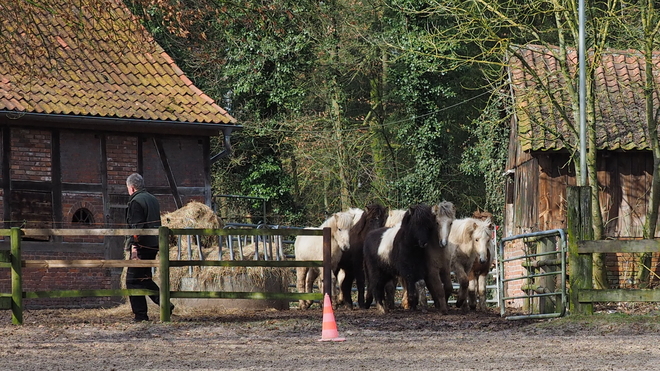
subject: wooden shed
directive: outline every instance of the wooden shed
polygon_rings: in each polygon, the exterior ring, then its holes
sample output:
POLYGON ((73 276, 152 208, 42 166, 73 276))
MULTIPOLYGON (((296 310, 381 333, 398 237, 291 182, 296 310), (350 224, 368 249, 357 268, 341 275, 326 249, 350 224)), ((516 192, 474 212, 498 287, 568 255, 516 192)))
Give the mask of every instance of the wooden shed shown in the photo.
MULTIPOLYGON (((21 226, 28 228, 110 228, 125 227, 125 211, 128 198, 125 183, 127 176, 135 171, 144 175, 148 190, 159 198, 163 212, 171 212, 193 200, 211 205, 211 162, 231 152, 230 139, 232 131, 240 128, 229 114, 193 84, 145 30, 120 0, 44 0, 35 5, 31 2, 11 1, 0 4, 0 116, 0 214, 4 227, 21 226), (216 153, 211 151, 211 138, 219 136, 225 146, 216 153)), ((24 259, 122 259, 122 237, 73 238, 50 237, 23 242, 24 259)), ((121 270, 97 270, 89 268, 64 273, 56 269, 34 270, 24 284, 27 290, 45 289, 118 288, 121 270)), ((42 299, 27 306, 92 306, 106 303, 110 298, 42 299)), ((8 274, 0 276, 0 288, 5 289, 9 279, 8 274)), ((4 240, 0 248, 7 249, 9 244, 4 240)))
MULTIPOLYGON (((514 113, 512 117, 508 159, 504 176, 507 177, 504 235, 509 236, 566 227, 566 187, 577 184, 574 165, 580 161, 576 154, 570 152, 568 143, 575 143, 576 134, 571 133, 567 120, 575 120, 568 89, 569 81, 558 69, 557 49, 531 45, 519 49, 522 60, 513 58, 509 74, 514 113), (549 93, 565 108, 565 115, 550 101, 549 93)), ((648 140, 643 89, 644 83, 644 60, 641 53, 630 50, 624 51, 610 50, 603 54, 600 66, 595 75, 597 158, 599 196, 604 224, 604 233, 607 238, 641 238, 646 213, 653 169, 653 159, 648 140)), ((624 264, 634 263, 634 258, 608 257, 610 266, 610 282, 616 286, 634 275, 624 264)), ((568 55, 568 64, 577 77, 577 51, 571 50, 568 55)), ((656 56, 656 69, 660 59, 656 56)), ((656 110, 660 105, 660 101, 656 101, 656 110)), ((656 83, 660 83, 660 77, 656 77, 656 83)))

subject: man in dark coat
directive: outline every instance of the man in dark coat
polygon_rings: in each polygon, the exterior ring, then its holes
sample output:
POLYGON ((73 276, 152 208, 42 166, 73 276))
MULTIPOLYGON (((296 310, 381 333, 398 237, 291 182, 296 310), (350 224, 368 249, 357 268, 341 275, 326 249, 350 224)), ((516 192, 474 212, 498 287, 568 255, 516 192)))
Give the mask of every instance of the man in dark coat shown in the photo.
MULTIPOLYGON (((126 221, 130 228, 156 228, 161 227, 159 202, 155 196, 146 191, 143 177, 135 172, 128 177, 126 183, 128 192, 130 196, 126 216, 126 221)), ((132 260, 154 260, 159 250, 159 236, 141 236, 135 235, 129 237, 127 247, 130 251, 132 260)), ((159 291, 157 284, 153 281, 152 268, 148 267, 128 267, 126 278, 126 289, 145 289, 159 291)), ((135 317, 134 322, 149 321, 146 298, 142 296, 128 296, 135 317)), ((159 295, 151 295, 150 297, 153 302, 159 305, 159 295)), ((174 310, 174 305, 170 304, 170 311, 174 310)))

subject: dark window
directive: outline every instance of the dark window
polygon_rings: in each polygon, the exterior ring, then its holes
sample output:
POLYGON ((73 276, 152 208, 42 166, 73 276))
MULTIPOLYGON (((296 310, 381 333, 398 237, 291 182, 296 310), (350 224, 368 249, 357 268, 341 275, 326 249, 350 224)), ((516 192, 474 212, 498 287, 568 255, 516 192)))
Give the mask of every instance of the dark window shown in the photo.
POLYGON ((79 224, 90 225, 94 224, 94 221, 92 213, 87 209, 86 208, 83 208, 79 209, 73 214, 72 221, 73 224, 79 224))

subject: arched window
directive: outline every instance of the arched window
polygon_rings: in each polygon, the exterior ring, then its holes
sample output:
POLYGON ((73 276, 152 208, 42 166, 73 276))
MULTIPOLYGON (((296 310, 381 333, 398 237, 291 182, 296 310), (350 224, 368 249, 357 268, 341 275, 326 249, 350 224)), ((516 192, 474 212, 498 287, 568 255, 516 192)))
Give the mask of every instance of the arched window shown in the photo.
POLYGON ((85 208, 80 208, 74 213, 72 219, 72 223, 75 224, 92 225, 94 222, 93 216, 91 212, 87 209, 85 208))

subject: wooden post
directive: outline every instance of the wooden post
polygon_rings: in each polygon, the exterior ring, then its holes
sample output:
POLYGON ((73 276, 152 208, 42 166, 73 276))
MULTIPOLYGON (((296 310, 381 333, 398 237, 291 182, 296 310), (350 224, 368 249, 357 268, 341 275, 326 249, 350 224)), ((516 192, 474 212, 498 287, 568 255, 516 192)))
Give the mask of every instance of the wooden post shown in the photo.
POLYGON ((570 186, 567 189, 567 222, 568 238, 569 290, 569 307, 570 313, 579 314, 593 314, 593 303, 580 303, 578 300, 578 294, 580 289, 593 289, 592 273, 593 269, 593 260, 591 254, 578 254, 578 241, 585 240, 593 240, 594 235, 593 231, 591 213, 591 188, 587 186, 578 187, 570 186))
MULTIPOLYGON (((547 297, 539 297, 539 303, 540 313, 557 313, 557 309, 562 305, 557 306, 556 304, 561 303, 561 299, 557 300, 560 296, 547 297)), ((537 252, 541 253, 551 252, 556 250, 554 240, 547 237, 543 237, 538 242, 537 252)), ((555 283, 556 276, 545 276, 540 279, 539 285, 543 287, 545 293, 556 291, 556 281, 555 283)), ((539 271, 542 273, 548 273, 557 271, 557 265, 542 265, 539 271)), ((546 255, 542 256, 541 260, 556 260, 558 255, 554 254, 552 255, 546 255)))
POLYGON ((169 269, 170 265, 169 258, 169 228, 162 225, 159 229, 159 253, 160 285, 160 316, 162 322, 170 322, 170 290, 169 269))
POLYGON ((328 295, 332 300, 332 280, 331 257, 331 228, 325 227, 327 228, 323 228, 323 288, 324 294, 328 294, 328 295))
POLYGON ((11 304, 12 316, 12 324, 23 325, 23 300, 22 273, 21 250, 21 241, 22 231, 17 227, 12 227, 10 232, 11 248, 11 270, 12 292, 12 300, 11 304))

